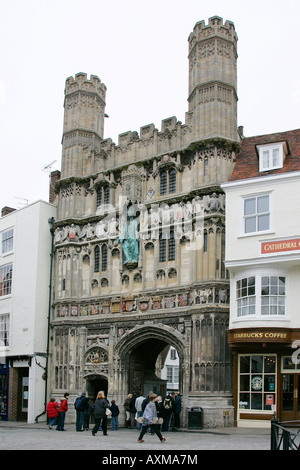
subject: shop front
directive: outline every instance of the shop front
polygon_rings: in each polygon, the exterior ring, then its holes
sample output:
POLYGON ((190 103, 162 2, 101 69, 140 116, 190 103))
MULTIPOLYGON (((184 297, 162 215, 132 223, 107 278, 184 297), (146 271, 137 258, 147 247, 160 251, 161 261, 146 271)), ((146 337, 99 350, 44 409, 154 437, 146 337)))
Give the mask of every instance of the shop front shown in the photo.
POLYGON ((235 416, 235 426, 242 427, 269 427, 274 414, 281 421, 300 420, 300 349, 296 349, 300 346, 300 330, 266 328, 248 329, 232 329, 228 331, 228 339, 234 358, 234 385, 233 389, 235 416))

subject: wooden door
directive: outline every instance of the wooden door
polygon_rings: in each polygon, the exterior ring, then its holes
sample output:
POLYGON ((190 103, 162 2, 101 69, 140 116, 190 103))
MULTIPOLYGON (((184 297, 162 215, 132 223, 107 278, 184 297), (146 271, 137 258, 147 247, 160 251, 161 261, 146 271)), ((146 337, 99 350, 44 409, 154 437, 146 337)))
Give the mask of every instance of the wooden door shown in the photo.
POLYGON ((282 374, 282 393, 281 416, 281 421, 300 420, 300 373, 296 374, 282 374))

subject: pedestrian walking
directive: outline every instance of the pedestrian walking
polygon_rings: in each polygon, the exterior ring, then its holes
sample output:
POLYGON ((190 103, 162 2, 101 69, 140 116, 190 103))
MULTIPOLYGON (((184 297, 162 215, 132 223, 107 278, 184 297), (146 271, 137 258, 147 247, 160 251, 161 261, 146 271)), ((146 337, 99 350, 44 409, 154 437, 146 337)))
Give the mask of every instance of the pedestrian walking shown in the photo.
POLYGON ((82 392, 81 396, 77 398, 74 404, 76 411, 76 431, 79 432, 83 431, 84 416, 88 409, 88 401, 86 397, 86 393, 82 392))
POLYGON ((49 420, 49 429, 53 429, 52 428, 56 423, 57 418, 58 414, 58 406, 59 406, 55 398, 51 398, 47 405, 47 413, 49 420))
POLYGON ((142 406, 142 404, 145 399, 142 392, 140 392, 139 396, 136 398, 135 403, 136 412, 137 428, 139 431, 141 428, 141 423, 139 423, 138 418, 142 417, 143 413, 142 406))
POLYGON ((109 408, 109 403, 105 397, 104 392, 100 391, 97 396, 95 403, 95 423, 94 427, 92 431, 92 434, 94 437, 99 429, 99 427, 102 419, 102 424, 101 424, 104 437, 105 436, 107 436, 107 420, 106 409, 109 408))
POLYGON ((58 416, 56 430, 59 431, 64 431, 64 426, 66 413, 68 410, 68 403, 69 393, 65 393, 63 399, 61 399, 60 406, 58 412, 58 416))
POLYGON ((132 394, 128 394, 127 398, 125 400, 123 405, 125 410, 125 416, 126 426, 129 430, 131 427, 130 410, 130 402, 132 398, 133 395, 132 394))
POLYGON ((112 429, 113 431, 117 431, 119 429, 118 420, 119 411, 119 407, 116 405, 115 400, 112 400, 111 402, 111 406, 109 407, 112 414, 111 417, 111 421, 112 429))
POLYGON ((162 435, 158 427, 158 422, 157 411, 155 403, 157 396, 158 395, 154 394, 150 396, 149 397, 149 402, 146 407, 142 418, 138 418, 143 421, 142 422, 142 427, 138 440, 139 444, 144 442, 143 438, 150 425, 153 430, 160 440, 161 442, 165 442, 166 438, 162 436, 162 435))

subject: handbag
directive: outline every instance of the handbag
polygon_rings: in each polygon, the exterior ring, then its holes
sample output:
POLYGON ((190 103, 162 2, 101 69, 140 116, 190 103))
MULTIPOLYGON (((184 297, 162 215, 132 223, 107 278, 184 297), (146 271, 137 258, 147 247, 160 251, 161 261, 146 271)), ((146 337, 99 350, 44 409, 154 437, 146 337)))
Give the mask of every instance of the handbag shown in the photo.
POLYGON ((111 410, 108 408, 107 407, 105 411, 106 415, 106 416, 110 416, 111 414, 111 410))

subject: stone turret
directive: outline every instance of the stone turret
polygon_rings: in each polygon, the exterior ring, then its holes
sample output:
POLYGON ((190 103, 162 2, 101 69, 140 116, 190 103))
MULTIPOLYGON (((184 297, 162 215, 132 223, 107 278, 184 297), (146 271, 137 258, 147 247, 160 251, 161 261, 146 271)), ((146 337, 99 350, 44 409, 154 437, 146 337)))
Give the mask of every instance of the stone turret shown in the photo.
POLYGON ((104 133, 105 102, 106 92, 106 87, 97 76, 93 75, 88 79, 86 73, 77 73, 74 78, 70 77, 66 80, 65 89, 64 114, 64 119, 62 145, 62 178, 82 175, 83 155, 83 149, 88 148, 90 152, 98 152, 104 133))
POLYGON ((204 21, 197 22, 189 38, 189 112, 191 116, 194 140, 201 140, 218 137, 238 142, 237 127, 237 38, 233 22, 227 21, 223 24, 222 18, 215 16, 210 18, 206 26, 204 21))

